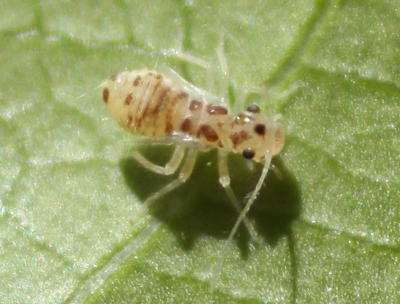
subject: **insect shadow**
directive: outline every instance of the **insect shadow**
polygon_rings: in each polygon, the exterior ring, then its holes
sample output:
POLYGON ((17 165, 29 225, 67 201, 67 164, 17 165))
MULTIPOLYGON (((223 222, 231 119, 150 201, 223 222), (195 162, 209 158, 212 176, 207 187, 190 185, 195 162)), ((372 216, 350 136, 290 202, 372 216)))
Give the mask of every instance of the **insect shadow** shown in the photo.
MULTIPOLYGON (((155 202, 150 208, 149 212, 167 225, 176 236, 183 248, 187 250, 192 248, 197 238, 204 234, 220 239, 226 239, 238 215, 231 204, 225 192, 218 182, 217 157, 216 152, 200 153, 193 174, 187 182, 155 202)), ((297 182, 278 157, 274 157, 274 164, 276 169, 269 172, 266 183, 262 189, 248 216, 254 224, 257 232, 263 238, 273 247, 281 237, 289 235, 291 224, 300 214, 300 195, 297 182)), ((120 167, 126 182, 132 191, 139 199, 143 200, 176 177, 175 175, 167 177, 156 174, 144 168, 132 158, 125 158, 120 161, 120 167)), ((241 156, 231 155, 230 166, 232 181, 232 187, 240 201, 252 190, 260 173, 260 170, 250 170, 241 156)), ((148 147, 140 150, 147 158, 157 163, 161 164, 167 161, 171 151, 168 147, 148 147)), ((243 258, 248 257, 250 238, 243 224, 236 237, 237 242, 243 258)))

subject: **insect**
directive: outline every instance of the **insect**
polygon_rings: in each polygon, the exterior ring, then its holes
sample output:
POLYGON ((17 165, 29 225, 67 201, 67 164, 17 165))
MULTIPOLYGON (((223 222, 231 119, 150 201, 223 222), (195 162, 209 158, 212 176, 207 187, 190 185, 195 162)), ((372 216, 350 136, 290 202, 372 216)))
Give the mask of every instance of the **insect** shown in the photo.
POLYGON ((149 161, 138 152, 133 152, 133 156, 142 166, 159 174, 168 175, 175 173, 183 162, 177 178, 153 194, 146 200, 146 204, 158 199, 175 188, 187 181, 193 170, 198 152, 213 149, 218 149, 218 159, 219 181, 239 214, 228 238, 232 239, 241 223, 244 222, 251 235, 254 236, 254 229, 246 218, 246 214, 256 199, 270 166, 271 158, 282 150, 284 143, 284 130, 280 124, 260 113, 258 105, 249 105, 245 111, 238 114, 233 114, 221 103, 215 100, 210 100, 205 92, 186 82, 168 77, 155 71, 145 69, 131 72, 126 71, 112 77, 102 83, 102 96, 104 102, 121 127, 134 134, 145 136, 159 143, 166 142, 175 144, 176 146, 171 158, 165 166, 159 166, 149 161), (243 209, 230 186, 230 177, 227 162, 227 156, 229 152, 242 154, 244 158, 263 164, 262 172, 258 181, 243 209))

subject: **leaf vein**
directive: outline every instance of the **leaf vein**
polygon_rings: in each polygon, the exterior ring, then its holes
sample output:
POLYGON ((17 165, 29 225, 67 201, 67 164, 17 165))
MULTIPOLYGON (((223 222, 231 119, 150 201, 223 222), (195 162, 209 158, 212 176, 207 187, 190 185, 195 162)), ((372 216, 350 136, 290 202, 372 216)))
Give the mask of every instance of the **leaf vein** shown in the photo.
POLYGON ((304 24, 302 29, 300 30, 299 37, 294 43, 292 47, 288 51, 283 61, 272 74, 266 82, 267 86, 273 86, 277 84, 283 80, 293 69, 296 65, 304 52, 308 43, 311 39, 312 35, 317 29, 318 25, 321 24, 328 11, 329 6, 331 1, 323 0, 315 0, 315 7, 313 12, 309 18, 304 24))
MULTIPOLYGON (((81 303, 91 295, 116 271, 131 257, 137 253, 150 239, 159 229, 162 223, 151 220, 147 227, 140 232, 139 235, 136 235, 123 246, 108 258, 108 260, 91 274, 80 282, 77 287, 73 290, 63 304, 70 303, 81 303)), ((143 217, 140 220, 145 221, 143 217)))
MULTIPOLYGON (((377 184, 382 184, 382 180, 373 179, 370 174, 365 174, 365 171, 357 171, 357 174, 353 171, 349 169, 347 165, 338 159, 331 155, 331 153, 320 146, 317 146, 311 143, 306 139, 302 139, 300 136, 293 134, 286 136, 304 145, 308 148, 322 154, 337 166, 337 167, 350 176, 357 179, 361 179, 362 178, 372 183, 377 184)), ((393 181, 385 182, 387 184, 398 185, 399 183, 393 181)))
POLYGON ((400 254, 400 246, 395 245, 381 242, 377 242, 366 237, 362 235, 332 227, 331 227, 320 222, 311 221, 304 218, 302 218, 297 221, 306 227, 309 227, 324 233, 330 233, 335 235, 339 235, 346 238, 369 246, 377 250, 389 251, 395 254, 400 254))

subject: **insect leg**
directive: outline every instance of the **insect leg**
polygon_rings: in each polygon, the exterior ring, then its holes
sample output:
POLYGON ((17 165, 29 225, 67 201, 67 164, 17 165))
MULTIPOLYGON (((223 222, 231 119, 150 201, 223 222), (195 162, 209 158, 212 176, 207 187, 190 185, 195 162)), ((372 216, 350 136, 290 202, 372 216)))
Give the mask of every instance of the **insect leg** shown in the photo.
POLYGON ((173 54, 177 58, 183 61, 194 64, 205 69, 209 69, 209 64, 205 61, 188 53, 185 53, 184 48, 184 35, 183 31, 179 31, 178 34, 178 41, 179 41, 178 45, 173 54))
POLYGON ((187 155, 184 163, 179 173, 179 174, 178 178, 177 178, 153 194, 145 200, 144 204, 147 205, 160 198, 166 194, 179 186, 185 182, 186 182, 192 173, 195 163, 197 155, 197 150, 193 149, 190 149, 187 155))
POLYGON ((174 54, 177 59, 196 65, 206 70, 210 69, 210 65, 204 60, 200 58, 194 56, 188 53, 180 52, 182 51, 178 51, 174 54))
POLYGON ((140 153, 136 151, 134 151, 132 155, 135 160, 139 162, 142 166, 151 171, 164 175, 169 175, 175 173, 177 169, 181 163, 185 153, 185 149, 181 146, 176 146, 176 147, 171 158, 165 166, 160 166, 153 163, 148 160, 140 153))
MULTIPOLYGON (((234 193, 230 185, 230 178, 227 160, 227 153, 220 150, 219 149, 218 156, 219 181, 219 182, 224 189, 227 195, 235 209, 239 215, 241 212, 241 205, 234 193)), ((258 237, 254 227, 245 215, 243 220, 244 224, 250 235, 253 240, 256 240, 258 237)))
POLYGON ((156 146, 160 145, 167 146, 172 145, 175 143, 168 137, 158 137, 154 138, 146 137, 135 138, 135 143, 133 148, 135 149, 141 146, 147 146, 145 147, 152 146, 156 146))
MULTIPOLYGON (((199 67, 206 71, 206 84, 208 89, 215 88, 215 83, 216 83, 212 67, 212 64, 200 58, 190 54, 183 51, 183 37, 181 37, 181 41, 180 46, 174 53, 175 57, 180 60, 199 67)), ((227 67, 225 58, 223 54, 223 39, 222 40, 222 48, 220 52, 217 51, 218 61, 221 66, 221 62, 226 63, 220 67, 223 72, 225 81, 226 75, 227 67), (223 56, 219 56, 219 52, 223 56)), ((219 49, 221 44, 220 42, 218 47, 219 49)), ((225 103, 225 101, 222 102, 225 103)))
POLYGON ((270 165, 272 156, 270 152, 268 152, 265 157, 265 160, 261 175, 260 176, 255 187, 250 196, 250 197, 246 203, 245 207, 243 208, 236 221, 229 235, 228 240, 228 241, 232 240, 237 231, 239 226, 244 219, 245 219, 246 215, 253 204, 257 197, 269 170, 270 165))
POLYGON ((185 79, 174 70, 170 67, 166 68, 163 67, 164 72, 177 83, 178 83, 184 88, 194 93, 197 97, 206 99, 210 102, 222 103, 222 104, 226 105, 225 101, 221 98, 220 98, 205 90, 196 86, 185 79))
POLYGON ((223 32, 221 32, 220 35, 217 48, 216 47, 216 52, 219 66, 223 74, 223 80, 221 92, 225 95, 228 93, 229 81, 229 73, 228 66, 224 50, 224 40, 225 36, 223 32))

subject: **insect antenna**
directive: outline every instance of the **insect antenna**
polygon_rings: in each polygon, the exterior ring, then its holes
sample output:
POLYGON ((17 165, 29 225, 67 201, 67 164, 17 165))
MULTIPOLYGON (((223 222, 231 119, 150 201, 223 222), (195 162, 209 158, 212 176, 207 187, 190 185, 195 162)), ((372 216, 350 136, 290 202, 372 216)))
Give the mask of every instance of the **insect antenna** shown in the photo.
MULTIPOLYGON (((240 225, 244 220, 248 212, 256 199, 263 184, 266 178, 271 163, 272 155, 269 150, 265 156, 265 160, 263 168, 260 176, 254 189, 251 193, 250 197, 247 201, 245 206, 240 213, 229 235, 227 241, 231 242, 236 233, 240 225)), ((216 282, 223 266, 223 256, 221 256, 220 259, 213 268, 212 273, 217 274, 211 278, 211 286, 216 286, 216 282)))
POLYGON ((232 240, 238 229, 240 225, 245 218, 251 207, 256 199, 265 180, 271 163, 272 156, 269 150, 265 156, 265 160, 263 168, 260 176, 255 187, 250 196, 244 207, 238 217, 228 237, 228 242, 232 240))

